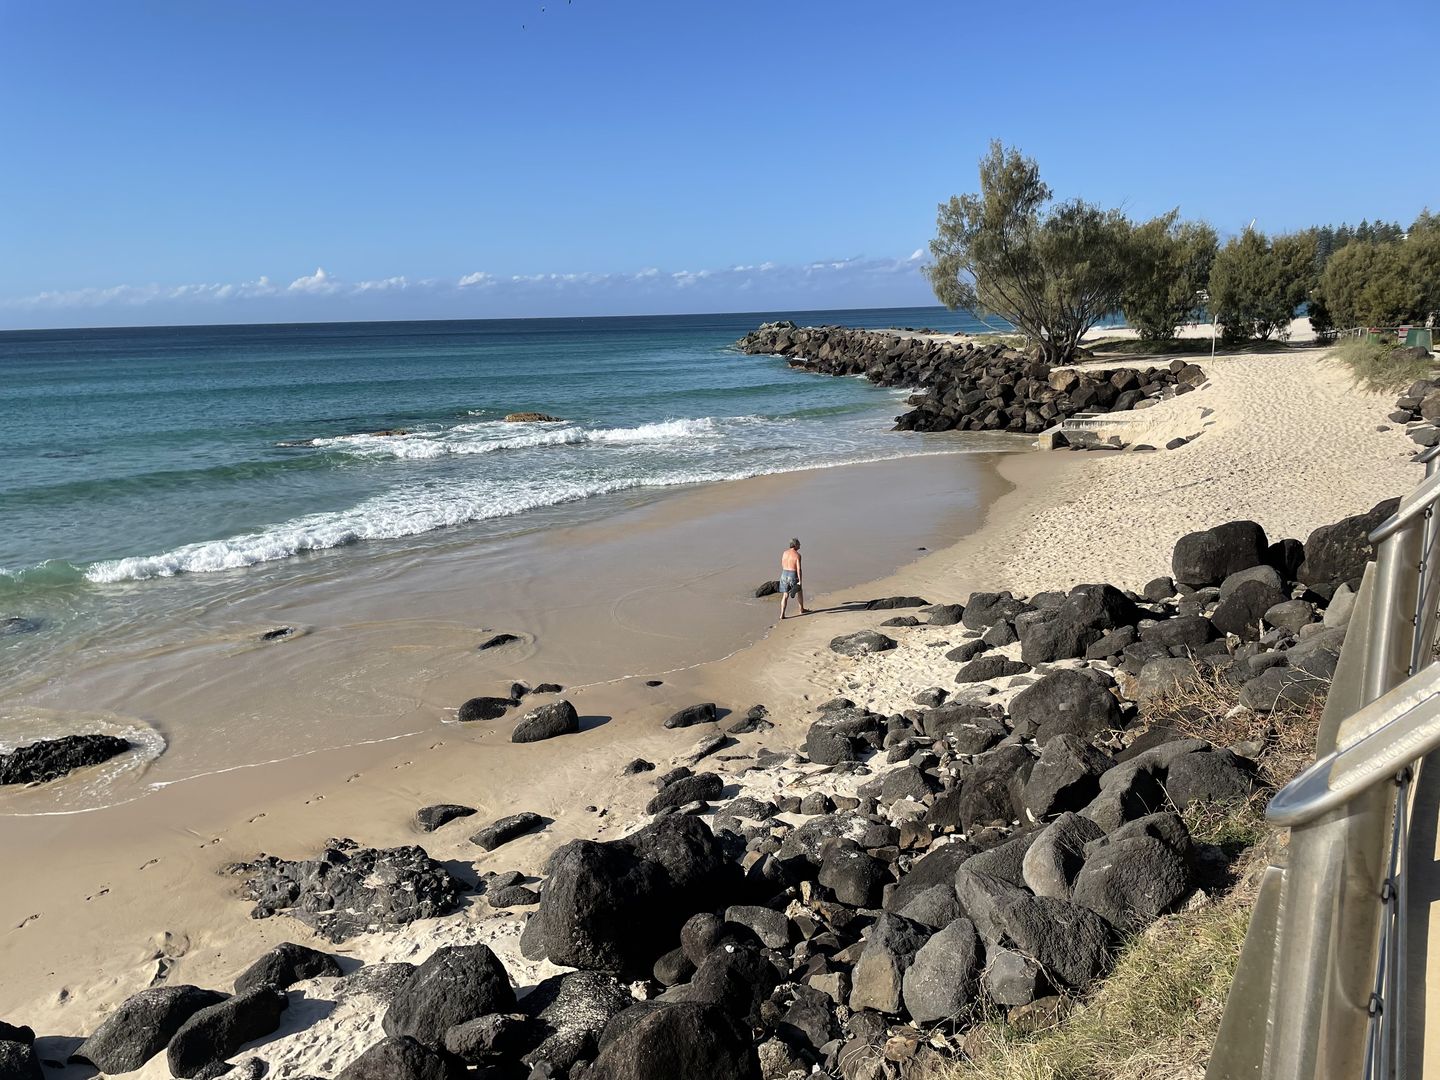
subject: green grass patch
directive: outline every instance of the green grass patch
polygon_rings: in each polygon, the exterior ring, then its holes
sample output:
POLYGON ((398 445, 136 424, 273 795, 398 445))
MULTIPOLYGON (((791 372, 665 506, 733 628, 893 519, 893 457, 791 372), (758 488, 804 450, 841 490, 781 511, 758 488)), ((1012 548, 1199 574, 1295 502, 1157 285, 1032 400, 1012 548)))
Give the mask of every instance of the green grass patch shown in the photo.
POLYGON ((1393 346, 1371 341, 1363 338, 1348 338, 1332 349, 1329 355, 1347 367, 1358 384, 1367 390, 1384 393, 1399 393, 1418 380, 1434 377, 1435 365, 1431 358, 1417 359, 1398 353, 1393 346))

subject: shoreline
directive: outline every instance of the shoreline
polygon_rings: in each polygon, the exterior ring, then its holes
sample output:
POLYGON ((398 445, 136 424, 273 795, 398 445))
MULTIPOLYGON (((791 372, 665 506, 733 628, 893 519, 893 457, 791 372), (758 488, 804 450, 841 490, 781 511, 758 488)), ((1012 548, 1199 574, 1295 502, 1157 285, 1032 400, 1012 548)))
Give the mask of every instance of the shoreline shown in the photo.
MULTIPOLYGON (((662 761, 694 742, 694 732, 665 732, 659 720, 696 700, 713 700, 738 713, 755 703, 711 677, 775 636, 775 598, 746 599, 769 564, 741 561, 745 592, 722 587, 741 619, 742 639, 713 657, 668 668, 661 663, 565 690, 583 716, 581 733, 538 746, 514 746, 505 739, 521 707, 496 722, 428 724, 380 742, 329 749, 187 779, 118 806, 66 816, 0 818, 0 836, 8 851, 34 869, 32 888, 0 895, 0 926, 11 928, 0 955, 9 977, 0 984, 0 1016, 25 1016, 45 1030, 81 1033, 106 1009, 149 982, 156 953, 168 952, 169 981, 224 984, 234 960, 307 932, 284 918, 255 923, 220 867, 264 853, 309 858, 330 837, 349 836, 381 848, 420 842, 437 858, 502 870, 539 843, 548 848, 574 836, 610 835, 644 803, 622 795, 619 768, 638 754, 662 761), (457 836, 448 843, 415 831, 412 815, 421 805, 449 799, 476 807, 488 818, 535 809, 555 819, 544 832, 502 848, 500 864, 457 836), (606 822, 580 810, 589 803, 610 807, 606 822), (88 984, 76 984, 70 973, 95 972, 88 984)), ((812 555, 812 579, 827 579, 846 562, 897 567, 913 562, 917 545, 984 527, 975 510, 949 505, 957 487, 981 478, 980 504, 985 507, 1011 483, 998 475, 994 460, 1025 455, 951 454, 813 470, 711 485, 541 542, 573 552, 702 530, 706 522, 727 522, 719 537, 732 539, 781 504, 822 517, 852 514, 853 506, 836 503, 838 491, 870 495, 880 506, 913 498, 932 506, 931 526, 919 534, 877 526, 868 544, 825 567, 812 555)), ((559 665, 528 656, 521 660, 494 659, 490 676, 464 676, 431 693, 431 714, 519 677, 536 684, 559 665)), ((811 597, 817 605, 861 589, 873 573, 811 597)), ((783 636, 800 637, 808 619, 786 619, 783 636)), ((693 598, 671 617, 693 618, 693 598)), ((825 548, 816 534, 806 552, 825 548)), ((473 651, 475 634, 467 632, 465 652, 473 651)))
MULTIPOLYGON (((653 690, 634 678, 575 692, 583 730, 528 756, 504 741, 510 718, 492 723, 464 747, 451 740, 407 742, 348 784, 312 784, 318 798, 271 810, 225 832, 208 822, 232 781, 216 780, 209 815, 171 825, 166 858, 144 868, 101 829, 88 830, 86 850, 104 858, 95 864, 35 875, 48 905, 40 919, 8 935, 7 982, 0 1013, 51 1032, 82 1033, 104 1007, 145 985, 154 964, 168 964, 168 980, 218 986, 266 948, 282 940, 314 940, 288 917, 252 922, 217 866, 261 852, 310 858, 323 836, 349 836, 380 847, 421 841, 407 817, 417 806, 451 799, 479 807, 477 822, 528 809, 554 818, 546 828, 487 855, 465 843, 463 826, 422 840, 434 858, 479 869, 537 871, 547 853, 572 837, 611 839, 635 824, 653 788, 647 777, 618 778, 622 764, 637 754, 661 763, 683 757, 701 731, 665 731, 658 723, 671 709, 710 699, 738 715, 755 702, 766 704, 775 729, 740 739, 739 753, 797 745, 814 716, 814 705, 841 692, 882 713, 905 707, 913 693, 953 675, 936 650, 914 649, 854 663, 827 650, 829 638, 876 625, 879 613, 849 610, 793 621, 730 656, 681 671, 653 690), (145 924, 97 951, 95 925, 137 915, 145 924), (503 790, 484 790, 475 771, 481 763, 508 779, 503 790), (94 982, 77 982, 60 973, 96 972, 96 953, 109 957, 94 982), (105 896, 79 898, 83 877, 94 887, 113 878, 105 896), (574 771, 557 775, 552 752, 572 758, 574 771), (12 943, 28 932, 22 955, 12 943)), ((1133 589, 1168 566, 1168 551, 1181 533, 1243 516, 1261 521, 1274 539, 1308 532, 1412 487, 1416 473, 1403 431, 1376 432, 1390 406, 1382 395, 1362 395, 1313 353, 1223 357, 1187 405, 1212 409, 1213 419, 1196 442, 1171 453, 1010 454, 996 465, 1007 490, 989 503, 974 529, 886 576, 825 593, 828 608, 887 594, 918 593, 933 603, 962 602, 972 590, 1069 588, 1106 567, 1102 580, 1133 589), (1327 470, 1306 469, 1323 447, 1327 470)), ((487 935, 517 980, 534 980, 543 970, 514 956, 519 919, 490 911, 476 898, 458 915, 390 933, 357 938, 335 951, 365 959, 421 957, 445 934, 487 935)), ((302 789, 305 769, 293 761, 284 766, 302 789)))

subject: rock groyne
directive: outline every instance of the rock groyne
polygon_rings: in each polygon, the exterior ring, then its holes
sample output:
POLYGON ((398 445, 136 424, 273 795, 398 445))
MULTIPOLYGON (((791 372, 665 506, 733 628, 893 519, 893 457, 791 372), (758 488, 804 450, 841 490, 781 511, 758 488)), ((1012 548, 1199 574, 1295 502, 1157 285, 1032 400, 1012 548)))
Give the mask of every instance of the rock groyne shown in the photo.
POLYGON ((1177 359, 1165 367, 1055 368, 1006 345, 831 326, 804 327, 785 321, 764 324, 741 339, 737 346, 748 354, 784 356, 792 367, 820 374, 862 376, 880 386, 918 388, 908 402, 913 408, 896 418, 896 430, 937 431, 960 430, 1037 434, 1060 421, 1082 413, 1113 413, 1146 407, 1166 397, 1189 392, 1205 380, 1201 368, 1177 359))

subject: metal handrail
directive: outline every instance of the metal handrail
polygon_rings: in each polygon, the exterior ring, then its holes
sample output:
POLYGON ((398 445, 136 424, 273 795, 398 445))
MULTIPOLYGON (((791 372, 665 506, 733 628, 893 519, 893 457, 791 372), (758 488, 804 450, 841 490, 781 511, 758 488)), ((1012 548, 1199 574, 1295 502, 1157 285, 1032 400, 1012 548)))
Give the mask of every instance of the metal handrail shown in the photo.
POLYGON ((1440 445, 1416 455, 1427 476, 1370 535, 1377 556, 1366 572, 1321 723, 1316 762, 1277 793, 1266 812, 1272 822, 1291 827, 1288 862, 1267 869, 1209 1069, 1207 1080, 1313 1080, 1362 1075, 1369 1080, 1404 1080, 1407 1045, 1405 988, 1410 795, 1424 755, 1440 749, 1440 666, 1433 663, 1440 608, 1440 445))
POLYGON ((1266 810, 1266 819, 1278 826, 1292 827, 1308 823, 1354 799, 1361 791, 1393 780, 1396 775, 1424 755, 1440 747, 1440 665, 1429 665, 1396 689, 1368 705, 1355 717, 1365 733, 1342 749, 1327 754, 1288 783, 1272 799, 1266 810))

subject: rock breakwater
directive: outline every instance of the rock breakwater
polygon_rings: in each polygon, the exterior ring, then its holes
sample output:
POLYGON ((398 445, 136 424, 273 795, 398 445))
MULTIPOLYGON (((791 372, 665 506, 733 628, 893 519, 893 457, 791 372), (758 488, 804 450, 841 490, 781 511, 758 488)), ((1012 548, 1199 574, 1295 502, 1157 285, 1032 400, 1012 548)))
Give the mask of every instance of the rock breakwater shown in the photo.
POLYGON ((1204 381, 1204 371, 1179 359, 1164 367, 1056 368, 1001 343, 950 340, 834 326, 804 327, 785 321, 765 324, 738 341, 738 347, 747 354, 784 356, 795 369, 836 376, 862 376, 880 386, 918 388, 908 402, 913 408, 896 418, 896 430, 936 431, 963 430, 1037 434, 1060 421, 1084 413, 1111 413, 1143 408, 1169 396, 1190 392, 1204 381))

